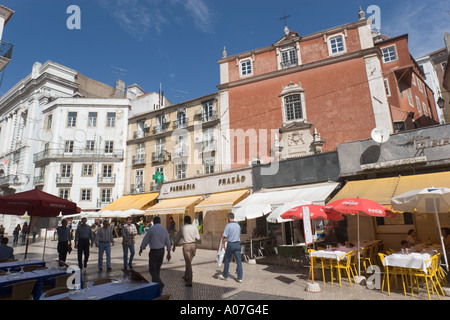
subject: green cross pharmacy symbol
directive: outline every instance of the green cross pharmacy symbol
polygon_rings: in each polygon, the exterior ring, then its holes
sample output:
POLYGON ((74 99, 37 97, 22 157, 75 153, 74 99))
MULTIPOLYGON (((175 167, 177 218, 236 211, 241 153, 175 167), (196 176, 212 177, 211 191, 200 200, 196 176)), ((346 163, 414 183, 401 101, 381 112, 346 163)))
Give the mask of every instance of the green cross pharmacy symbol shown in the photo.
POLYGON ((162 173, 158 171, 159 172, 157 172, 152 176, 153 180, 157 183, 161 183, 164 179, 164 177, 162 173))

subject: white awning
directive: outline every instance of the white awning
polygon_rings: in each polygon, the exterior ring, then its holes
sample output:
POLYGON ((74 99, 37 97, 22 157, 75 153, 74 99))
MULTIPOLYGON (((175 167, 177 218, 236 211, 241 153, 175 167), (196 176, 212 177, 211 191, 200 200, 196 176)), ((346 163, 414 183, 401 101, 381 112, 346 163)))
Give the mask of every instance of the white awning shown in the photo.
POLYGON ((232 207, 232 211, 235 215, 235 220, 238 221, 255 218, 273 212, 268 218, 268 221, 273 223, 282 222, 281 218, 276 216, 282 213, 280 210, 276 211, 275 209, 289 203, 294 203, 304 201, 316 204, 324 205, 327 199, 340 183, 334 182, 326 182, 314 184, 279 188, 263 189, 256 192, 249 196, 245 199, 232 207))

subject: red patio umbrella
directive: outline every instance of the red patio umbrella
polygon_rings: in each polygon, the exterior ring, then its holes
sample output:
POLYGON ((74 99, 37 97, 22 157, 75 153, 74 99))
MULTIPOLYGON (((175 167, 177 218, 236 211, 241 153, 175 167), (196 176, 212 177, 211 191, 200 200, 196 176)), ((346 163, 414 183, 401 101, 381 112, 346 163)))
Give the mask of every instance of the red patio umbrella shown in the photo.
POLYGON ((332 212, 328 214, 324 210, 324 206, 315 204, 306 204, 308 205, 303 205, 295 207, 287 211, 280 216, 284 219, 301 220, 303 219, 303 207, 309 207, 310 216, 311 220, 330 220, 337 221, 342 220, 345 218, 338 213, 332 212))
POLYGON ((368 199, 358 198, 345 198, 347 199, 336 200, 331 203, 327 204, 324 208, 325 212, 330 213, 334 213, 355 215, 381 217, 388 217, 395 216, 395 213, 388 209, 382 205, 374 201, 368 199))
POLYGON ((82 211, 77 207, 76 203, 64 199, 42 191, 37 189, 32 190, 0 197, 0 214, 19 215, 23 215, 26 211, 29 216, 51 217, 55 217, 62 213, 63 215, 74 214, 82 211))
MULTIPOLYGON (((82 211, 75 203, 42 191, 37 189, 32 190, 0 197, 0 214, 15 215, 23 215, 26 211, 30 218, 30 225, 31 227, 32 218, 37 216, 42 217, 57 217, 60 213, 64 215, 74 214, 82 211)), ((27 257, 29 238, 29 232, 28 234, 25 253, 25 258, 27 257)))
POLYGON ((387 217, 394 217, 396 214, 382 205, 374 201, 368 199, 358 198, 347 198, 345 199, 337 200, 332 202, 328 204, 324 207, 325 212, 330 213, 328 214, 335 213, 342 214, 357 215, 357 228, 358 244, 357 248, 358 252, 358 267, 359 275, 360 277, 359 252, 360 245, 359 228, 359 216, 387 217))

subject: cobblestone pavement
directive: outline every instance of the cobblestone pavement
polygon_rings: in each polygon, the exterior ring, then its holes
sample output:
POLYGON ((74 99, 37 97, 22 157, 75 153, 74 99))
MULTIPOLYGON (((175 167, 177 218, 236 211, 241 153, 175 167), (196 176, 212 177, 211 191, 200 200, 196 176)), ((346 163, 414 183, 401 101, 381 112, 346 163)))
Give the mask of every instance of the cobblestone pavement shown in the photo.
MULTIPOLYGON (((391 295, 387 294, 386 290, 369 289, 361 284, 355 284, 351 287, 346 277, 343 276, 342 287, 335 281, 332 286, 328 277, 325 285, 321 279, 314 282, 320 287, 321 292, 311 292, 307 290, 308 284, 307 268, 297 269, 289 268, 285 266, 278 266, 273 263, 277 259, 265 259, 273 261, 262 264, 263 259, 257 259, 257 264, 243 263, 244 278, 242 283, 236 282, 235 263, 230 264, 230 276, 227 281, 219 280, 218 277, 224 267, 218 267, 215 258, 215 250, 198 249, 193 262, 193 287, 185 287, 182 277, 184 273, 184 261, 181 248, 179 246, 173 254, 170 262, 164 261, 161 272, 161 280, 165 283, 164 294, 171 294, 171 300, 404 300, 415 301, 428 299, 426 288, 421 288, 420 293, 415 292, 413 297, 409 291, 407 296, 404 295, 400 283, 397 289, 392 284, 391 295)), ((112 248, 112 271, 106 272, 106 265, 100 273, 97 266, 98 249, 94 246, 91 250, 88 268, 83 270, 83 281, 91 281, 97 278, 108 277, 116 278, 122 276, 122 249, 120 238, 112 248)), ((136 255, 134 259, 135 270, 139 272, 146 278, 151 280, 148 270, 148 247, 140 257, 138 253, 143 236, 136 237, 136 255)), ((44 240, 39 240, 29 246, 28 259, 42 259, 44 250, 44 240)), ((57 258, 56 241, 47 240, 44 260, 48 263, 57 258)), ((18 259, 22 258, 25 251, 25 246, 20 244, 13 248, 18 259)), ((75 249, 67 258, 67 264, 77 265, 77 256, 75 249)), ((438 296, 434 294, 431 299, 438 300, 438 296)), ((450 297, 440 297, 444 300, 450 300, 450 297)))

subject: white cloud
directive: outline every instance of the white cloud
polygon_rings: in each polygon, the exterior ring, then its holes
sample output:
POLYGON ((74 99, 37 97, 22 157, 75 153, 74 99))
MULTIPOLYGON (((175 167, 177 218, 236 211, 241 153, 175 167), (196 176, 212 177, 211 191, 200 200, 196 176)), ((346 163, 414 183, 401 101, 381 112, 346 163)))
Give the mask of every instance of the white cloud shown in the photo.
POLYGON ((212 12, 206 4, 204 0, 184 0, 183 3, 186 10, 190 13, 194 20, 195 24, 197 28, 204 32, 211 32, 212 12))
POLYGON ((100 5, 107 10, 115 17, 121 27, 127 32, 142 40, 155 35, 161 35, 165 27, 174 21, 184 20, 186 15, 177 9, 181 8, 184 9, 190 19, 193 19, 195 27, 202 32, 211 32, 212 13, 205 0, 171 0, 167 1, 155 0, 99 0, 100 5))
POLYGON ((392 16, 386 17, 387 14, 383 14, 383 7, 381 11, 382 32, 390 36, 396 36, 404 34, 408 34, 408 39, 410 51, 414 58, 418 58, 422 56, 444 47, 445 45, 443 40, 445 32, 450 32, 450 17, 446 11, 450 8, 446 8, 445 1, 437 0, 428 0, 424 2, 420 1, 401 1, 397 7, 397 12, 392 16))

